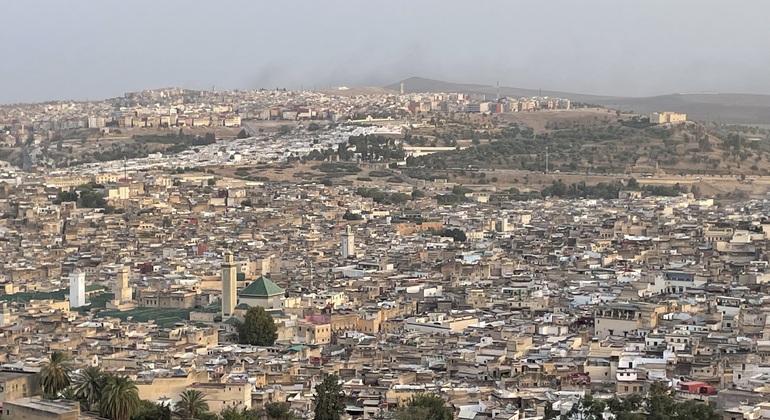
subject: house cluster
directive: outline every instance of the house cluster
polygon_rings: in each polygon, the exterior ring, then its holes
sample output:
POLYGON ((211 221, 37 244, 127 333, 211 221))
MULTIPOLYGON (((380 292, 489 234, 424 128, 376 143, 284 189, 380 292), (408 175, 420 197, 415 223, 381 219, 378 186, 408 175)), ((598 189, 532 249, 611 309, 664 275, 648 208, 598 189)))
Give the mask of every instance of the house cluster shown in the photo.
POLYGON ((389 93, 340 96, 324 91, 255 90, 247 91, 202 91, 174 88, 127 93, 122 97, 89 102, 60 101, 31 104, 0 105, 0 141, 9 147, 33 140, 37 143, 61 137, 65 132, 88 129, 97 130, 103 134, 125 135, 126 131, 141 133, 143 129, 198 127, 223 128, 245 127, 253 136, 257 133, 246 123, 261 120, 301 121, 310 120, 327 120, 338 122, 371 118, 407 118, 414 115, 431 112, 490 113, 534 111, 544 109, 570 109, 570 99, 542 97, 502 98, 492 102, 484 95, 456 93, 433 93, 401 94, 389 93))
POLYGON ((528 112, 542 110, 555 110, 559 109, 566 110, 571 109, 571 100, 563 98, 553 98, 536 96, 532 97, 511 98, 505 97, 494 100, 490 100, 487 95, 454 93, 428 93, 426 94, 411 94, 400 97, 406 101, 406 108, 411 114, 432 112, 485 113, 528 112))
MULTIPOLYGON (((7 410, 45 410, 36 374, 50 351, 63 351, 79 369, 91 364, 135 379, 141 399, 174 404, 185 389, 204 392, 211 410, 260 407, 270 402, 288 402, 298 414, 312 411, 314 385, 331 372, 342 379, 348 416, 361 419, 378 418, 418 393, 437 393, 463 419, 521 419, 543 416, 547 406, 566 414, 580 395, 606 396, 644 394, 656 380, 670 384, 678 398, 714 402, 727 416, 738 411, 767 415, 770 392, 770 301, 767 251, 770 203, 756 201, 721 207, 691 196, 651 197, 629 194, 618 200, 516 202, 468 191, 466 203, 440 207, 431 196, 411 200, 408 207, 383 205, 355 195, 355 186, 328 186, 312 183, 259 183, 219 177, 211 186, 204 173, 173 175, 157 171, 87 175, 25 176, 0 181, 0 253, 3 259, 0 288, 0 401, 7 410), (238 343, 237 322, 253 306, 263 307, 279 328, 274 345, 262 347, 238 343), (59 193, 89 182, 110 204, 110 210, 80 207, 59 193), (446 232, 463 231, 465 241, 446 232)), ((412 186, 382 186, 407 192, 412 186)))

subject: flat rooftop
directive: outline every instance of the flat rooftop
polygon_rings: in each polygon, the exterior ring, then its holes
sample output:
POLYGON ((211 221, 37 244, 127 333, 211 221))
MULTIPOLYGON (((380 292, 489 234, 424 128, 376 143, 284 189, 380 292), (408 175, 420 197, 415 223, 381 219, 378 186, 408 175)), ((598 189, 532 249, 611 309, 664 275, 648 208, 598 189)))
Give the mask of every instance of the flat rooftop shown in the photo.
POLYGON ((30 398, 28 397, 4 402, 5 407, 12 406, 23 407, 48 413, 57 414, 64 414, 79 411, 79 403, 67 400, 47 400, 39 398, 30 398))

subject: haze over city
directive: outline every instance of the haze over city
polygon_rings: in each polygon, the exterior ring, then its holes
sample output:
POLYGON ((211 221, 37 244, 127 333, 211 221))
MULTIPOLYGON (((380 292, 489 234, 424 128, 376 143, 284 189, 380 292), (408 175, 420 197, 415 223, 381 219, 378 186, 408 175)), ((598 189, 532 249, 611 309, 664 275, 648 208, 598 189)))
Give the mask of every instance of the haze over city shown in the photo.
POLYGON ((766 2, 664 1, 306 1, 49 1, 4 1, 0 26, 0 418, 18 420, 770 420, 770 91, 766 2))
POLYGON ((128 91, 174 86, 193 89, 320 88, 327 86, 384 86, 415 75, 454 82, 491 84, 613 96, 645 96, 698 91, 770 94, 770 81, 766 76, 770 58, 763 52, 770 30, 764 21, 770 9, 766 2, 675 1, 593 1, 589 4, 571 1, 528 2, 402 1, 375 2, 331 1, 256 2, 237 0, 221 3, 142 0, 130 3, 95 1, 10 1, 3 4, 4 23, 0 28, 0 103, 26 102, 59 99, 97 99, 118 96, 128 91))

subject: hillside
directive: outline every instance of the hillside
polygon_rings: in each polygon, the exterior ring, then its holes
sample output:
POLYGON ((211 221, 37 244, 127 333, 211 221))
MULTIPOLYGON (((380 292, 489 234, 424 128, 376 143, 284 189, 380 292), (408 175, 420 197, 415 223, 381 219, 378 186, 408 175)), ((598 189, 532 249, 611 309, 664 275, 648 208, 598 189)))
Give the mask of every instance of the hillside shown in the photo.
POLYGON ((449 178, 457 175, 446 171, 476 168, 540 172, 546 171, 546 147, 548 151, 548 170, 565 173, 622 174, 762 176, 770 174, 770 144, 767 140, 770 130, 729 126, 716 127, 693 123, 670 126, 651 126, 634 118, 618 121, 614 114, 609 116, 605 113, 587 114, 577 121, 570 112, 543 114, 544 119, 537 121, 543 130, 539 132, 501 117, 462 121, 446 120, 441 126, 412 130, 405 141, 410 144, 471 146, 464 149, 437 153, 408 160, 409 170, 417 177, 449 178))
MULTIPOLYGON (((610 108, 646 114, 656 111, 668 110, 688 114, 689 120, 737 124, 770 124, 770 95, 738 94, 731 93, 713 94, 675 94, 637 98, 602 96, 545 90, 541 90, 544 96, 568 98, 572 101, 599 105, 610 108)), ((495 96, 497 89, 494 85, 464 84, 451 83, 416 77, 403 80, 405 91, 410 93, 423 92, 455 92, 484 94, 491 98, 495 96)), ((500 96, 518 97, 539 95, 540 91, 536 89, 526 89, 500 86, 500 96)), ((401 82, 386 86, 387 89, 398 90, 401 82)))

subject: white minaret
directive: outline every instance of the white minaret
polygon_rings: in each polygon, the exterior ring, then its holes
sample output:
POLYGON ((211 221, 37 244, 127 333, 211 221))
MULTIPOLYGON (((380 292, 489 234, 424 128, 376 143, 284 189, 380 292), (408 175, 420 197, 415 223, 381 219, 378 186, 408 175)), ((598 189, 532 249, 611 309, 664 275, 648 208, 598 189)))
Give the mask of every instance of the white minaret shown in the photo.
POLYGON ((11 313, 7 303, 3 302, 5 303, 0 304, 0 327, 6 327, 10 325, 10 321, 11 313))
POLYGON ((236 281, 236 267, 233 261, 233 254, 228 250, 224 255, 224 259, 221 266, 222 294, 222 314, 223 320, 232 317, 237 303, 237 297, 236 290, 237 286, 236 281))
POLYGON ((341 248, 341 255, 343 259, 347 259, 350 256, 354 256, 355 254, 354 234, 353 233, 350 226, 348 224, 345 231, 342 235, 341 248))
POLYGON ((85 273, 77 267, 69 276, 70 286, 69 295, 70 307, 75 308, 85 306, 86 302, 85 297, 85 273))
POLYGON ((132 290, 129 285, 129 268, 125 265, 118 268, 117 275, 115 285, 115 289, 113 290, 116 302, 130 302, 133 298, 132 294, 132 290))

